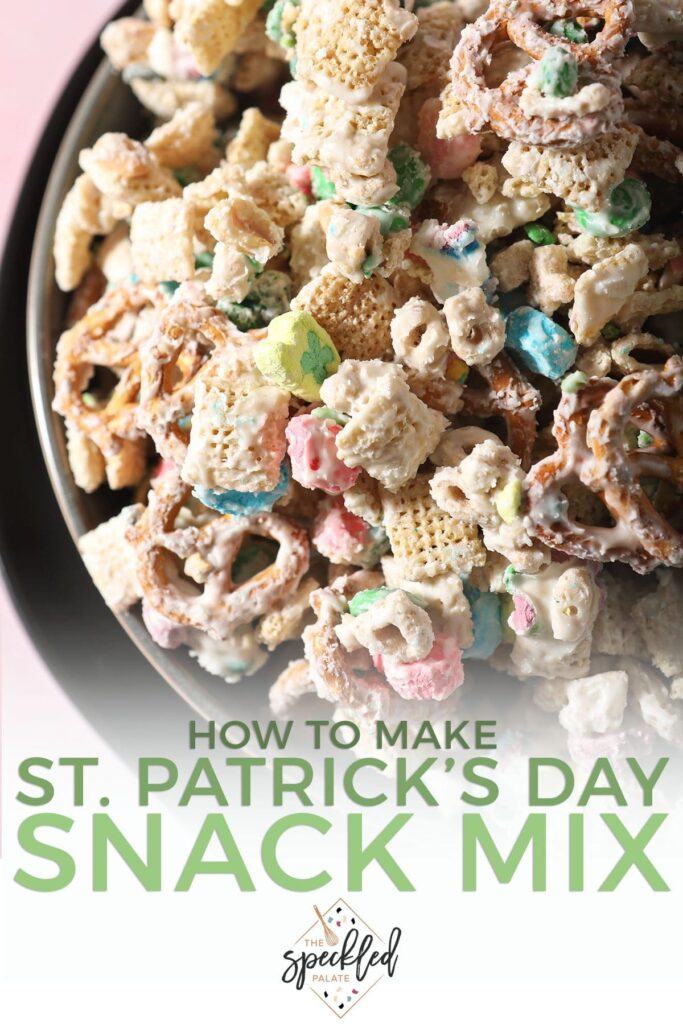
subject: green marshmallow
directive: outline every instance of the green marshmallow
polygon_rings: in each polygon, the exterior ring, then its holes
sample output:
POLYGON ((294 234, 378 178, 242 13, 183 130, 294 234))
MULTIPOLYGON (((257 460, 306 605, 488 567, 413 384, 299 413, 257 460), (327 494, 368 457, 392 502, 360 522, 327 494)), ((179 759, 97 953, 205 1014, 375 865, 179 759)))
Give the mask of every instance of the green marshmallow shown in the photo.
POLYGON ((361 267, 364 277, 369 278, 375 269, 381 265, 382 261, 382 257, 381 255, 370 253, 362 263, 361 267))
POLYGON ((388 157, 394 168, 397 176, 398 192, 389 201, 389 205, 398 206, 407 206, 411 209, 415 209, 422 200, 430 181, 431 175, 429 168, 418 152, 406 144, 402 143, 389 151, 388 157))
MULTIPOLYGON (((291 297, 291 281, 286 274, 276 271, 267 271, 257 275, 248 294, 241 303, 219 300, 217 306, 242 332, 267 326, 277 316, 288 311, 291 297)), ((248 258, 259 270, 262 265, 248 258)))
POLYGON ((239 331, 246 332, 260 328, 264 326, 262 319, 260 310, 256 307, 250 306, 243 303, 232 302, 225 300, 219 300, 217 306, 238 329, 239 331))
POLYGON ((524 226, 525 232, 534 245, 540 246, 557 244, 557 240, 554 234, 542 224, 532 223, 524 226))
MULTIPOLYGON (((378 587, 361 591, 352 597, 349 603, 349 611, 351 615, 358 616, 367 611, 374 603, 387 597, 399 588, 378 587)), ((422 608, 426 607, 426 603, 416 596, 406 591, 404 591, 413 604, 422 608)))
POLYGON ((578 81, 578 66, 577 62, 571 53, 562 46, 549 48, 538 64, 536 74, 536 82, 542 94, 548 97, 565 98, 575 93, 578 81))
POLYGON ((510 564, 504 571, 503 582, 506 592, 511 595, 515 593, 517 589, 517 577, 523 575, 510 564))
POLYGON ((283 17, 287 7, 300 7, 300 0, 276 0, 268 12, 266 20, 265 30, 267 37, 283 48, 285 51, 293 49, 296 44, 296 35, 294 25, 287 29, 283 25, 283 17))
POLYGON ((332 198, 336 195, 336 186, 325 175, 319 167, 313 166, 311 169, 311 186, 312 192, 316 200, 320 201, 332 198))
POLYGON ((394 592, 394 588, 381 587, 364 590, 359 592, 352 597, 349 603, 349 613, 355 617, 362 614, 368 610, 373 604, 394 592))
POLYGON ((180 286, 180 282, 169 280, 160 282, 158 286, 160 290, 164 294, 171 297, 180 286))
POLYGON ((350 420, 350 416, 346 414, 326 406, 316 408, 312 411, 312 415, 317 418, 324 419, 328 419, 344 427, 350 420))
POLYGON ((584 388, 588 382, 588 376, 582 371, 576 371, 567 375, 563 380, 561 384, 561 389, 564 393, 575 394, 584 388))
POLYGON ((410 208, 402 207, 388 203, 380 207, 364 206, 357 206, 356 211, 364 215, 376 218, 379 222, 381 236, 385 237, 390 234, 408 228, 410 224, 410 208))
POLYGON ((195 269, 201 269, 206 268, 210 269, 213 267, 214 255, 211 251, 205 251, 195 255, 195 269))
POLYGON ((602 336, 608 341, 613 341, 621 337, 623 332, 619 326, 611 321, 604 325, 601 331, 602 336))
POLYGON ((581 44, 588 42, 588 35, 580 24, 576 19, 559 19, 550 23, 547 27, 549 33, 557 37, 566 39, 571 42, 581 44))

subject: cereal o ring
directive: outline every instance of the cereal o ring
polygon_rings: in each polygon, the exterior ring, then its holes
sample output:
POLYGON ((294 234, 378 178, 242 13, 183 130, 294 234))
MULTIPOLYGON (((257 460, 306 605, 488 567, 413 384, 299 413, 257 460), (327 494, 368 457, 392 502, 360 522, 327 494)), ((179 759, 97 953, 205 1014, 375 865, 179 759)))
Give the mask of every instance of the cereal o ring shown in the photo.
POLYGON ((651 199, 645 184, 633 178, 627 178, 611 190, 607 203, 603 209, 595 212, 574 207, 574 214, 581 229, 595 237, 621 237, 639 229, 649 220, 651 208, 651 199))
POLYGON ((674 353, 674 348, 660 338, 648 333, 633 332, 615 340, 611 346, 611 356, 613 364, 624 374, 628 374, 650 368, 656 364, 660 369, 674 353), (646 353, 659 357, 655 363, 655 358, 651 358, 646 362, 639 360, 634 353, 646 353))

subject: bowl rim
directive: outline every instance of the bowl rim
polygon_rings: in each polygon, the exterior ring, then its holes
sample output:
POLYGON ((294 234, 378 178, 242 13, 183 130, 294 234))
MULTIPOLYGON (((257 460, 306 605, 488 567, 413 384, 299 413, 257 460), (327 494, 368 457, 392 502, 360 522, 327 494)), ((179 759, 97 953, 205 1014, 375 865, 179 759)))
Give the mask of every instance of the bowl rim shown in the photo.
MULTIPOLYGON (((57 288, 54 275, 53 241, 57 217, 63 201, 77 174, 77 154, 86 139, 94 142, 94 127, 108 94, 120 87, 120 78, 104 57, 90 80, 73 114, 57 152, 40 205, 29 265, 26 316, 26 353, 32 406, 40 445, 54 495, 73 542, 78 552, 78 540, 89 528, 79 506, 79 490, 67 469, 66 444, 62 420, 52 409, 54 390, 52 376, 56 340, 46 321, 49 291, 57 288)), ((221 720, 227 712, 217 688, 228 688, 225 680, 213 677, 198 668, 194 674, 191 667, 156 645, 145 628, 140 616, 130 612, 117 613, 109 609, 126 633, 146 659, 172 689, 204 720, 221 720)))

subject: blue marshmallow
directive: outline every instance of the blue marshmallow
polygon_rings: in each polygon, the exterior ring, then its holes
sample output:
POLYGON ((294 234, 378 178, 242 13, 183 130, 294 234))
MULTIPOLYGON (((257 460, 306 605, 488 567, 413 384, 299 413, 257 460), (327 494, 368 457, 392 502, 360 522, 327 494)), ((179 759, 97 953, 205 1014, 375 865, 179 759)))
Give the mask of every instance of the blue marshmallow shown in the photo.
POLYGON ((506 322, 506 347, 517 354, 526 367, 532 371, 555 380, 563 376, 574 363, 578 349, 577 343, 571 334, 540 311, 527 306, 521 306, 509 313, 506 322))
POLYGON ((206 506, 223 514, 239 516, 246 516, 270 511, 276 502, 285 495, 289 484, 290 475, 287 463, 283 461, 280 471, 280 478, 275 488, 269 491, 251 492, 243 492, 232 490, 223 491, 199 486, 195 487, 192 495, 206 506))
POLYGON ((471 647, 464 650, 462 654, 463 659, 485 660, 493 654, 503 639, 500 598, 498 594, 480 591, 476 588, 466 584, 463 589, 470 604, 474 636, 474 641, 471 647))

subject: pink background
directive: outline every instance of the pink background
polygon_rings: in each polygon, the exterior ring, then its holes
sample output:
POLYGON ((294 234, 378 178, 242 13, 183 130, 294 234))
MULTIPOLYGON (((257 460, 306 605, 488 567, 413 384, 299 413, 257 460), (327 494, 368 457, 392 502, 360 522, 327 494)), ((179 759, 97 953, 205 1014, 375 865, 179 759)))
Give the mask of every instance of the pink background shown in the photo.
MULTIPOLYGON (((82 54, 117 5, 111 0, 24 0, 11 28, 0 33, 0 235, 3 242, 28 162, 55 100, 82 54)), ((46 670, 25 632, 3 587, 0 582, 0 678, 3 682, 4 754, 10 755, 10 745, 23 739, 17 733, 30 714, 32 739, 37 747, 54 732, 55 717, 59 716, 61 739, 93 740, 95 736, 46 670)))

